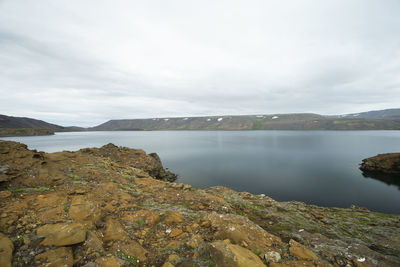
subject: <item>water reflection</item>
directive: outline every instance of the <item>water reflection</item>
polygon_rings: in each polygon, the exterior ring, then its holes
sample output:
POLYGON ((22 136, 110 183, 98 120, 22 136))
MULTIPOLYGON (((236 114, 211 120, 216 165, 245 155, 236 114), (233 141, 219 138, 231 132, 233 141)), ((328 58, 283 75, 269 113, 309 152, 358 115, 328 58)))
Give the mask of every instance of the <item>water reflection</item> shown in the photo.
POLYGON ((400 175, 388 174, 379 173, 373 172, 363 172, 362 175, 366 178, 371 178, 382 182, 388 185, 392 185, 397 186, 397 187, 400 191, 400 175))

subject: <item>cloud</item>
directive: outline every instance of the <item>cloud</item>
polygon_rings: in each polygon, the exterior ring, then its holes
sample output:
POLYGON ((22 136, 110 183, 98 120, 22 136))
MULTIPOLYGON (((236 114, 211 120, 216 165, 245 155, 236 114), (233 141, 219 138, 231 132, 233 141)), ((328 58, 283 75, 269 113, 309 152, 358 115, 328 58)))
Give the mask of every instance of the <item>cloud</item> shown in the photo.
POLYGON ((333 114, 397 107, 400 100, 400 30, 400 4, 397 0, 379 1, 375 0, 333 1, 316 2, 307 0, 285 1, 92 1, 60 1, 42 0, 39 5, 36 0, 2 0, 0 6, 0 114, 32 117, 63 125, 92 126, 111 119, 201 115, 306 112, 333 114))

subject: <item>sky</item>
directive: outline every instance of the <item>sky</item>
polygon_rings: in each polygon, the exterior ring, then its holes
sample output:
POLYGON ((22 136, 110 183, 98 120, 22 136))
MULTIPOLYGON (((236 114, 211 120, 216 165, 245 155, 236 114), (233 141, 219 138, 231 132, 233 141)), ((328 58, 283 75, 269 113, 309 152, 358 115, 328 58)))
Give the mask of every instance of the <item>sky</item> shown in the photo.
POLYGON ((241 1, 229 0, 158 0, 122 0, 0 0, 0 114, 30 117, 65 126, 94 126, 112 119, 222 115, 289 113, 309 112, 323 114, 341 114, 400 107, 400 0, 245 0, 241 1))

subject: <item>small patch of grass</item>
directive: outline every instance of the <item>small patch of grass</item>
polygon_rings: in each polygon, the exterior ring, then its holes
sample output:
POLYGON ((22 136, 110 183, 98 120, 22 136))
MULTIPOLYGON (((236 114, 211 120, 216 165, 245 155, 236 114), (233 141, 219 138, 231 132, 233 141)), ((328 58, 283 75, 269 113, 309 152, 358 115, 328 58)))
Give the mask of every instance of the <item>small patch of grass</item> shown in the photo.
POLYGON ((63 204, 64 210, 67 214, 70 208, 71 202, 70 200, 68 201, 64 203, 63 204))
POLYGON ((88 183, 88 182, 80 180, 76 180, 72 182, 75 184, 84 184, 84 185, 88 183))
POLYGON ((143 227, 145 224, 145 217, 139 217, 138 222, 138 224, 139 228, 143 228, 143 227))
POLYGON ((139 267, 140 265, 140 260, 133 256, 131 256, 127 254, 120 250, 117 250, 116 255, 119 258, 123 259, 128 265, 129 266, 139 267))
POLYGON ((51 187, 49 186, 39 186, 41 187, 29 188, 15 188, 9 189, 10 191, 14 193, 25 192, 42 192, 51 190, 51 187))
POLYGON ((262 252, 260 251, 262 250, 256 249, 252 251, 252 252, 258 256, 260 256, 262 252))
POLYGON ((68 174, 68 178, 69 177, 75 180, 80 180, 83 179, 79 176, 74 174, 68 174))

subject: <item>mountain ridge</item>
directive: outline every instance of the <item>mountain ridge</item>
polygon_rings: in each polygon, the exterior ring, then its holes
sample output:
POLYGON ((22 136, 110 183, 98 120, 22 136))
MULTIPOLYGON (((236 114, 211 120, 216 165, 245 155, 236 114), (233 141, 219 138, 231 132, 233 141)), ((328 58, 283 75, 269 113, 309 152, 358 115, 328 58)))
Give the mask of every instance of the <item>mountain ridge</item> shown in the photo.
POLYGON ((198 116, 194 117, 169 117, 138 119, 124 119, 110 120, 99 125, 92 127, 85 128, 81 127, 66 127, 31 118, 0 115, 0 130, 20 129, 15 132, 18 132, 22 129, 49 129, 55 132, 78 131, 144 131, 167 130, 400 130, 400 109, 387 109, 339 115, 323 115, 311 113, 267 114, 245 115, 198 116))

